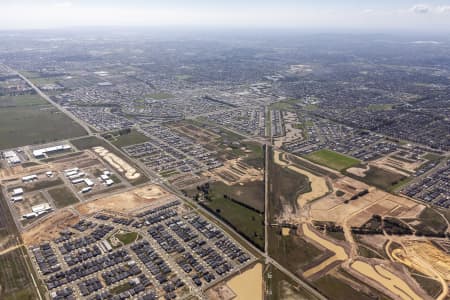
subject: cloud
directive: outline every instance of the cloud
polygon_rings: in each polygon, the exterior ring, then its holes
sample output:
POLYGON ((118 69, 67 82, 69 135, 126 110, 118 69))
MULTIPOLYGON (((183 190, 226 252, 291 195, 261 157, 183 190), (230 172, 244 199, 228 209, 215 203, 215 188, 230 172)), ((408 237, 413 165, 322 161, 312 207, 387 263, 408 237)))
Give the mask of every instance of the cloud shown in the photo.
POLYGON ((364 14, 371 14, 375 12, 375 10, 371 9, 366 9, 361 12, 364 14))
POLYGON ((426 14, 430 12, 431 10, 429 6, 424 4, 417 4, 410 8, 411 11, 417 14, 426 14))
POLYGON ((58 8, 68 8, 73 6, 73 3, 70 1, 60 1, 56 2, 54 6, 58 8))
POLYGON ((450 6, 439 6, 437 9, 438 12, 442 14, 450 14, 450 6))

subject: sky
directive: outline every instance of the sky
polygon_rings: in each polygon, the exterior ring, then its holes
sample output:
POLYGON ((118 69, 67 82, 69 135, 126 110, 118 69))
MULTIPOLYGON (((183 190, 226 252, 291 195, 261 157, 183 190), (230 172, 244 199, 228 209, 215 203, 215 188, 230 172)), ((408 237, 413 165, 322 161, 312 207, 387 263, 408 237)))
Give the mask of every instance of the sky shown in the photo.
POLYGON ((328 30, 377 31, 382 32, 396 30, 441 33, 450 31, 450 0, 429 0, 425 2, 406 0, 381 0, 375 1, 355 0, 208 0, 68 0, 0 0, 0 30, 114 26, 137 26, 142 27, 153 26, 175 26, 209 28, 286 28, 306 30, 328 30))

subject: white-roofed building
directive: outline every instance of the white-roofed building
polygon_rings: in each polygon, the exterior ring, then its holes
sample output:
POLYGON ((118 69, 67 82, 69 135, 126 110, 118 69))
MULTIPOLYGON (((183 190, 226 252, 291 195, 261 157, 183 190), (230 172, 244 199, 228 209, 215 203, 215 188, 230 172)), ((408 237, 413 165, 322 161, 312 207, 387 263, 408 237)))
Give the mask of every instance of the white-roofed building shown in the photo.
POLYGON ((63 151, 71 149, 71 146, 67 144, 62 144, 64 145, 59 145, 45 148, 39 149, 33 151, 33 156, 36 158, 45 158, 48 153, 53 153, 61 151, 63 151))
POLYGON ((31 207, 32 212, 35 213, 39 213, 44 211, 48 211, 51 210, 51 205, 50 207, 49 203, 43 203, 31 207))
POLYGON ((15 196, 18 196, 23 195, 24 191, 23 188, 15 188, 16 189, 13 189, 12 194, 13 198, 15 196))

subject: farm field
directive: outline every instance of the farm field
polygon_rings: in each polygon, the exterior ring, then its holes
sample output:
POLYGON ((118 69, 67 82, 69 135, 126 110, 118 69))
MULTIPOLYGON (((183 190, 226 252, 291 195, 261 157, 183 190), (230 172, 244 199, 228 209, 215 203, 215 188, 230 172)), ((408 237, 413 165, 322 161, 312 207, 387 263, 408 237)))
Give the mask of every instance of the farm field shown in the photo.
POLYGON ((302 274, 304 270, 308 269, 308 265, 310 265, 324 254, 324 252, 305 240, 294 232, 286 236, 281 235, 280 230, 273 227, 269 227, 269 252, 270 256, 277 260, 281 265, 298 275, 302 274))
POLYGON ((236 184, 229 186, 221 182, 216 182, 211 185, 213 192, 218 195, 222 194, 232 198, 237 201, 253 208, 260 212, 264 212, 264 182, 260 181, 253 181, 251 182, 246 182, 242 184, 236 184))
POLYGON ((12 148, 25 145, 43 143, 84 135, 85 131, 81 127, 68 117, 45 101, 43 98, 35 94, 29 95, 7 96, 0 96, 0 149, 12 148))
POLYGON ((217 216, 222 219, 235 228, 235 230, 259 247, 262 248, 264 243, 264 228, 263 224, 264 218, 263 214, 231 200, 224 198, 223 191, 215 189, 212 184, 209 194, 209 200, 200 203, 207 208, 217 216))
POLYGON ((9 107, 0 109, 0 149, 5 149, 32 144, 40 144, 83 135, 85 134, 84 130, 77 124, 61 112, 49 105, 41 105, 37 106, 31 105, 26 106, 9 107))
POLYGON ((326 149, 322 149, 309 154, 304 157, 314 162, 339 171, 342 171, 348 168, 359 164, 361 162, 354 158, 340 154, 336 152, 326 149))
POLYGON ((27 269, 25 260, 21 252, 25 249, 17 248, 17 249, 10 251, 6 254, 0 255, 0 296, 1 299, 10 300, 29 300, 36 299, 36 294, 32 284, 31 277, 27 269))
POLYGON ((0 107, 2 108, 13 107, 22 107, 31 106, 44 105, 48 105, 48 104, 44 99, 39 96, 35 94, 26 94, 28 95, 6 96, 0 96, 0 107))

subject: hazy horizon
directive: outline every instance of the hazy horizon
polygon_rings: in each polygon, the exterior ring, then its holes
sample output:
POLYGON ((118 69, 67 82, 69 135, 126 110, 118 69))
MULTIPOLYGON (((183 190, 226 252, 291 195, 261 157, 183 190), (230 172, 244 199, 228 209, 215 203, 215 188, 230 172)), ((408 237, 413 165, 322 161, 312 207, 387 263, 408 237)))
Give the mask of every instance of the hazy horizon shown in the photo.
POLYGON ((38 1, 24 0, 8 0, 0 2, 0 10, 2 14, 0 21, 0 30, 51 29, 94 27, 182 27, 232 29, 239 28, 258 29, 262 28, 319 31, 387 32, 392 31, 429 33, 444 33, 450 31, 450 1, 433 1, 420 2, 407 0, 389 1, 357 1, 353 0, 339 1, 302 1, 284 0, 280 1, 256 0, 239 1, 235 0, 213 2, 201 0, 187 2, 179 0, 157 1, 130 0, 125 2, 114 0, 110 1, 102 0, 42 0, 38 1))

